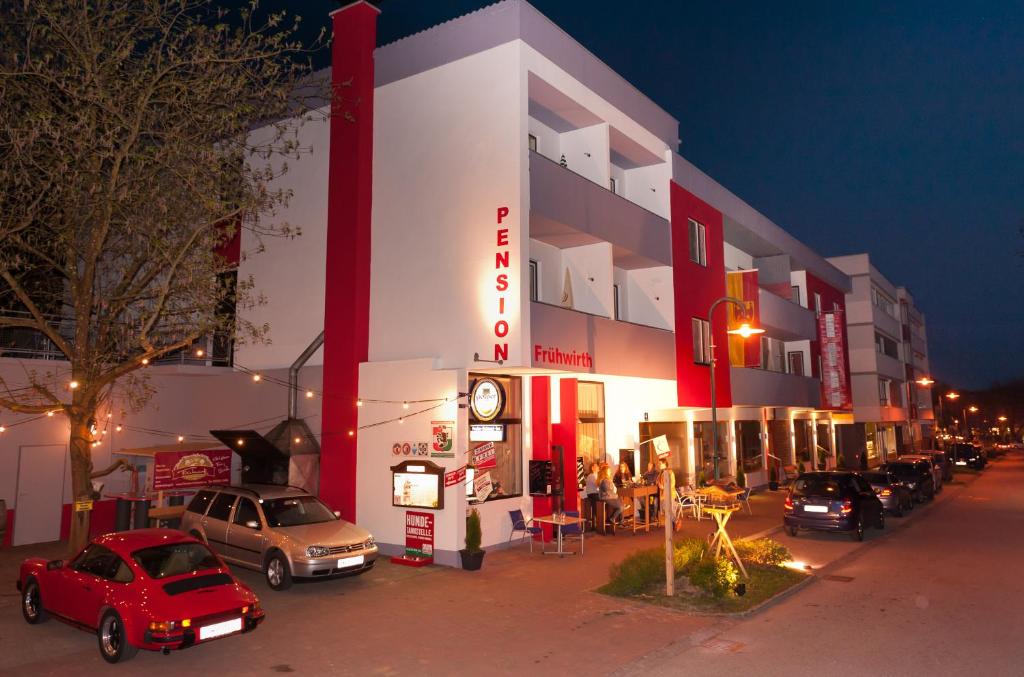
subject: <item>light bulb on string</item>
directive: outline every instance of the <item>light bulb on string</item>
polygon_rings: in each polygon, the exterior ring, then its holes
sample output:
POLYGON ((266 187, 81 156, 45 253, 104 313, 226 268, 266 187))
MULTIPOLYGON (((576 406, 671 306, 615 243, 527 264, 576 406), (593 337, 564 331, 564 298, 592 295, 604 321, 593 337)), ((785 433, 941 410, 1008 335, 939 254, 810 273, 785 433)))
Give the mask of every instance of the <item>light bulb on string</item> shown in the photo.
POLYGON ((409 408, 409 404, 408 401, 404 401, 403 404, 403 409, 407 409, 409 408))
POLYGON ((148 358, 144 358, 140 361, 143 366, 147 366, 149 364, 149 360, 148 358))
POLYGON ((123 428, 122 427, 120 424, 115 427, 115 431, 117 432, 121 432, 123 428))
POLYGON ((307 390, 306 393, 306 397, 308 398, 312 398, 315 396, 314 395, 313 391, 309 390, 307 390))
POLYGON ((355 432, 353 430, 349 430, 348 433, 348 434, 350 437, 354 436, 355 432))
POLYGON ((204 355, 204 350, 202 349, 198 349, 195 351, 195 355, 198 357, 203 357, 204 355))
POLYGON ((0 433, 4 433, 6 431, 6 427, 5 427, 2 425, 0 425, 0 433))
POLYGON ((183 435, 179 435, 177 438, 178 443, 182 443, 184 440, 185 439, 183 435))
POLYGON ((262 378, 260 374, 257 373, 252 375, 252 378, 254 382, 260 382, 262 378))
POLYGON ((73 390, 77 389, 79 386, 79 382, 75 380, 71 380, 69 384, 69 389, 73 390))
POLYGON ((357 399, 356 406, 358 407, 362 407, 363 405, 364 404, 362 399, 357 399))
POLYGON ((398 421, 399 424, 403 424, 404 422, 404 418, 399 418, 398 421))
POLYGON ((55 413, 53 410, 51 410, 46 412, 47 417, 53 417, 55 413))

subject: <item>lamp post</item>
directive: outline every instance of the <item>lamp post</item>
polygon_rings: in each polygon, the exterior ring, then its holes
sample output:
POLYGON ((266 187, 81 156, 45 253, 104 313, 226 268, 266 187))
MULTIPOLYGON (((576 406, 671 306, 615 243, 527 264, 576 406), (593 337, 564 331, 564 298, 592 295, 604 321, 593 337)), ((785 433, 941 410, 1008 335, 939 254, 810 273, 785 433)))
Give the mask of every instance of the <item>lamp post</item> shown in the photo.
MULTIPOLYGON (((742 310, 741 320, 751 320, 747 305, 743 300, 734 297, 723 296, 713 302, 708 313, 710 368, 710 387, 712 426, 712 441, 714 477, 715 481, 719 481, 719 459, 716 403, 715 361, 715 345, 713 327, 713 313, 719 304, 726 303, 733 304, 742 310)), ((752 335, 764 333, 764 329, 753 327, 747 322, 743 322, 739 328, 728 330, 728 334, 741 336, 745 339, 752 335)))
POLYGON ((969 420, 967 416, 968 412, 973 414, 979 411, 977 406, 972 405, 972 406, 962 410, 964 425, 965 432, 970 433, 969 420))
MULTIPOLYGON (((940 410, 940 416, 945 426, 944 416, 942 412, 943 399, 947 399, 952 402, 960 397, 959 393, 954 391, 950 391, 943 396, 939 398, 940 410)), ((947 434, 948 432, 948 425, 947 427, 947 434)))
MULTIPOLYGON (((916 442, 914 436, 914 422, 910 418, 911 410, 916 411, 919 400, 913 390, 912 386, 908 384, 908 390, 912 401, 907 403, 908 421, 911 438, 911 447, 912 451, 916 449, 916 442)), ((929 376, 923 376, 913 382, 922 387, 928 387, 935 382, 929 376)), ((922 443, 923 441, 923 431, 922 433, 922 443)), ((931 402, 931 397, 928 401, 931 402)))

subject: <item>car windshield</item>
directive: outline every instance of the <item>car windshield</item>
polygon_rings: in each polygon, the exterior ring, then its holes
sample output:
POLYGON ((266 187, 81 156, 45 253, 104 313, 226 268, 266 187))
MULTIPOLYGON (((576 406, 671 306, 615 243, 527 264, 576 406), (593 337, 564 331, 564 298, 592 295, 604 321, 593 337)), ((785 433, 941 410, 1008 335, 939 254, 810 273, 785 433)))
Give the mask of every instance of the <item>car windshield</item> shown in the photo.
POLYGON ((794 484, 793 493, 799 496, 838 496, 841 491, 840 483, 833 478, 827 476, 817 475, 811 475, 798 478, 794 484))
POLYGON ((891 463, 886 466, 886 469, 890 472, 899 475, 913 475, 917 474, 917 470, 914 465, 907 463, 891 463))
POLYGON ((219 568, 221 563, 208 547, 202 544, 186 542, 162 545, 143 549, 133 552, 132 557, 146 572, 152 578, 159 579, 197 572, 202 570, 219 568))
POLYGON ((262 501, 262 507, 268 523, 272 527, 287 527, 327 522, 337 519, 330 509, 314 496, 299 496, 275 499, 269 499, 262 501))

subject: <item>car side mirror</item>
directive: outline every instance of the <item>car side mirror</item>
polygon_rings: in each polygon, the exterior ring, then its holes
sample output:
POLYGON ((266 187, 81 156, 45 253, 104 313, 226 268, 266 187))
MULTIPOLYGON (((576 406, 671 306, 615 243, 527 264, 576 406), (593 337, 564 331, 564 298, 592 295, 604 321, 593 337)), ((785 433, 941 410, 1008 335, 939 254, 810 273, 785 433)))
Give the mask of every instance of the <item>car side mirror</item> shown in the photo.
POLYGON ((261 528, 260 522, 256 520, 249 520, 243 524, 248 528, 258 530, 261 528))
POLYGON ((337 510, 336 510, 334 511, 333 512, 334 516, 339 519, 341 518, 341 512, 337 510))
POLYGON ((55 560, 51 560, 46 563, 46 570, 50 571, 62 568, 64 565, 64 560, 59 559, 55 560))

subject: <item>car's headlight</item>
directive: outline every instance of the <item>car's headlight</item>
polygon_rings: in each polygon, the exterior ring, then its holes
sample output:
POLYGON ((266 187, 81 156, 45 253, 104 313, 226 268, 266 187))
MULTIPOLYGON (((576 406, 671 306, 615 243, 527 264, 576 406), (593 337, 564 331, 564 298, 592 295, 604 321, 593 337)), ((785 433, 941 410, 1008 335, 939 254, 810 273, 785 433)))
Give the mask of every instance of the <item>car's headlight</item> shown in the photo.
POLYGON ((908 488, 911 489, 915 489, 916 487, 916 483, 914 482, 908 482, 908 488))
POLYGON ((376 542, 374 536, 370 535, 363 544, 363 547, 368 549, 375 546, 376 542))
POLYGON ((327 546, 317 545, 314 545, 307 547, 306 552, 307 557, 313 558, 326 557, 329 553, 329 549, 327 546))

